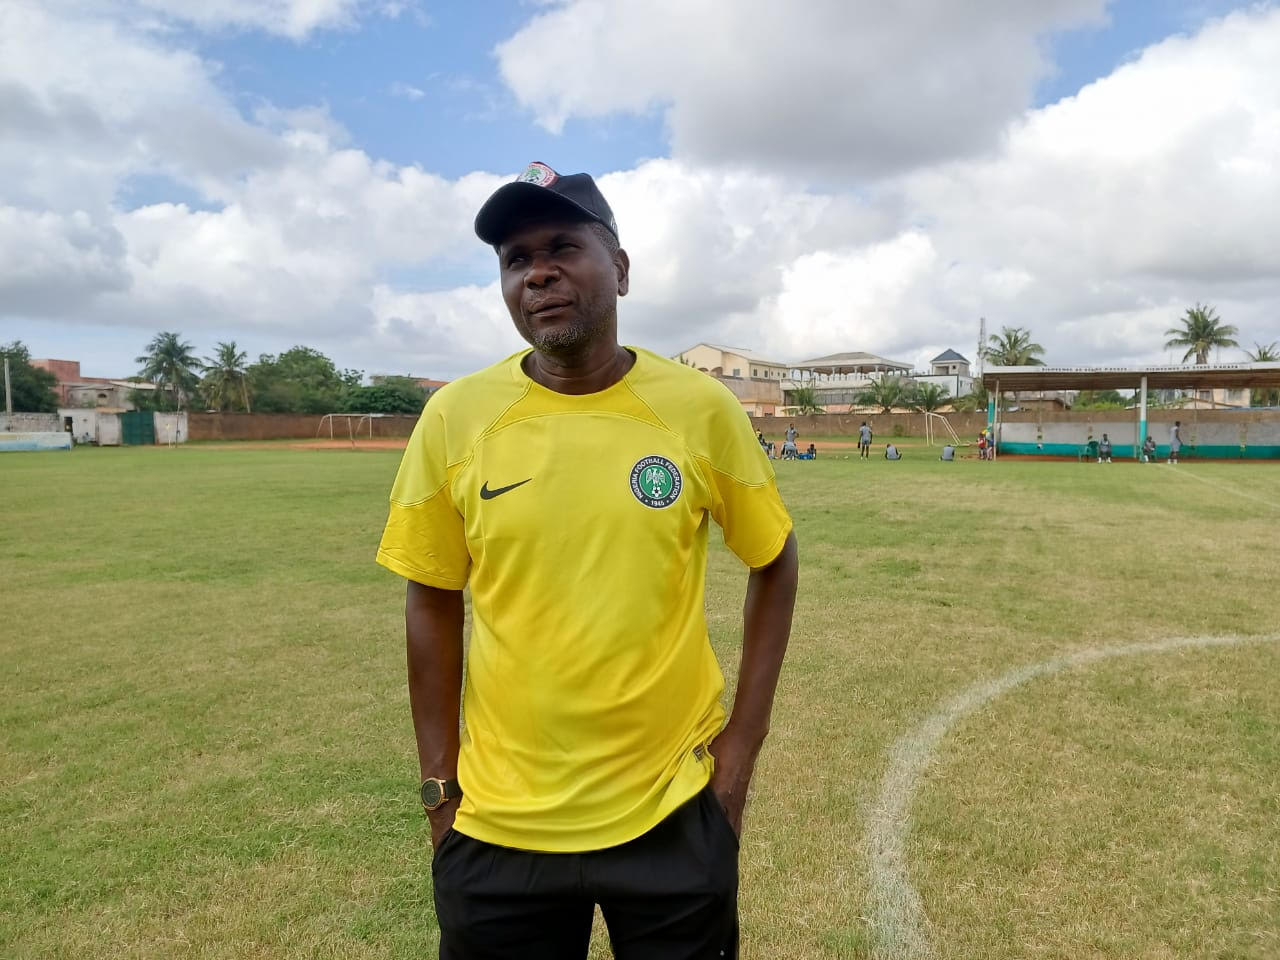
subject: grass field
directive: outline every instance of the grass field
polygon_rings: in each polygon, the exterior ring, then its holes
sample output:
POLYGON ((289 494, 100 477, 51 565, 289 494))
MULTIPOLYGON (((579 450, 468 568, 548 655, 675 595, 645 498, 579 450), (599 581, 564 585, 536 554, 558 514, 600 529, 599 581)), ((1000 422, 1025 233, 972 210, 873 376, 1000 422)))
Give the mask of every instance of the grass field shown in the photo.
MULTIPOLYGON (((1280 592, 1277 588, 1278 466, 938 462, 911 455, 900 463, 832 459, 776 465, 802 544, 802 580, 793 639, 741 849, 744 958, 1280 957, 1280 592), (1229 643, 1130 648, 1214 635, 1229 643)), ((415 958, 434 956, 428 834, 419 806, 404 678, 400 582, 371 562, 398 453, 188 448, 85 450, 0 458, 3 696, 0 700, 0 957, 415 958)), ((732 679, 745 574, 716 538, 707 576, 711 639, 732 679)))

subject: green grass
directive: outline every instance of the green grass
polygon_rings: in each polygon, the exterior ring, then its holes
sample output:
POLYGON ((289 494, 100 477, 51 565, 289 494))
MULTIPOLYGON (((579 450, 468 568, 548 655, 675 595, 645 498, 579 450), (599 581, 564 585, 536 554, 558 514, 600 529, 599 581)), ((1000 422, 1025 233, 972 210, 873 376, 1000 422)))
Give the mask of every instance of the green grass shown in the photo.
MULTIPOLYGON (((401 583, 371 562, 398 453, 184 448, 11 455, 0 458, 3 694, 0 723, 0 957, 403 958, 434 955, 427 833, 419 807, 403 667, 401 583)), ((744 957, 873 957, 865 833, 892 742, 969 683, 1078 649, 1198 634, 1276 634, 1275 535, 1280 526, 1276 466, 940 462, 913 454, 900 463, 830 459, 776 465, 802 544, 802 584, 793 639, 742 845, 744 957)), ((1280 643, 1263 642, 1111 660, 1034 680, 989 703, 952 728, 916 797, 908 855, 938 957, 1276 957, 1280 939, 1280 643)), ((708 568, 711 639, 732 679, 745 574, 717 541, 708 568)))

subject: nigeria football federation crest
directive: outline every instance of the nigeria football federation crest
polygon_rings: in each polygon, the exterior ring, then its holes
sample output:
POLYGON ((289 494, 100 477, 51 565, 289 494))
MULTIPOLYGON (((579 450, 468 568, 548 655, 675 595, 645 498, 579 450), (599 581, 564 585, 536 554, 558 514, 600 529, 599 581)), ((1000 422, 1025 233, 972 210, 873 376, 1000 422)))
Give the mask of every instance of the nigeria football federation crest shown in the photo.
POLYGON ((538 186, 549 187, 559 178, 557 173, 546 164, 539 162, 534 162, 529 164, 517 179, 518 182, 531 183, 538 186))
POLYGON ((655 455, 642 458, 636 463, 631 471, 630 482, 632 493, 642 503, 652 508, 664 508, 675 502, 680 495, 682 484, 681 474, 675 464, 667 458, 655 455))

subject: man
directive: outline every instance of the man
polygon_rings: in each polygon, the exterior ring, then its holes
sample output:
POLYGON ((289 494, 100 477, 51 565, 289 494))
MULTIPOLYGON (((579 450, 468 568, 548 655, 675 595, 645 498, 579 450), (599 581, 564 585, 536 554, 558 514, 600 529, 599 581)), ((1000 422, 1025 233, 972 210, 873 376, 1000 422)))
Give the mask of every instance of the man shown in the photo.
POLYGON ((859 430, 859 450, 861 459, 869 459, 869 452, 872 441, 872 431, 866 421, 862 421, 859 430))
POLYGON ((628 293, 629 267, 610 208, 590 177, 535 164, 491 196, 476 217, 476 233, 497 252, 501 292, 516 329, 533 347, 441 389, 428 403, 400 465, 378 561, 409 579, 406 618, 410 701, 433 846, 434 893, 443 960, 585 958, 595 906, 600 905, 618 959, 737 956, 737 848, 748 787, 765 736, 790 626, 797 579, 797 545, 769 463, 734 397, 712 377, 617 341, 617 298, 628 293), (703 606, 708 516, 721 526, 727 546, 749 567, 737 692, 727 723, 720 701, 724 681, 708 639, 703 606), (472 626, 463 685, 463 595, 470 586, 472 626), (460 692, 466 730, 459 738, 460 692))
POLYGON ((1170 428, 1170 455, 1167 462, 1171 464, 1177 465, 1180 448, 1182 443, 1180 431, 1180 419, 1170 428))
POLYGON ((1142 448, 1142 463, 1151 462, 1154 458, 1156 454, 1156 443, 1151 435, 1148 434, 1142 448))
POLYGON ((794 444, 798 436, 798 433, 795 428, 794 423, 790 423, 785 433, 784 441, 794 444))
POLYGON ((950 462, 954 462, 955 456, 955 447, 950 444, 945 444, 942 448, 940 458, 941 461, 950 462))
POLYGON ((1112 443, 1109 438, 1108 434, 1104 432, 1098 446, 1098 452, 1097 463, 1108 462, 1112 462, 1112 443))
POLYGON ((884 456, 886 460, 901 460, 901 455, 896 445, 890 442, 886 446, 884 456))

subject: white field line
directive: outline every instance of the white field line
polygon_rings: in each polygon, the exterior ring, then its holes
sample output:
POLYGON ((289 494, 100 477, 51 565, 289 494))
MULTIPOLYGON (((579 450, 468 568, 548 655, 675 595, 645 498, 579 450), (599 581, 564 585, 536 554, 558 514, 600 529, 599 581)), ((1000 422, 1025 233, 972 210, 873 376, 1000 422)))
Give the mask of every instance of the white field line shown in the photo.
POLYGON ((1268 500, 1248 492, 1242 491, 1220 482, 1210 480, 1197 474, 1192 470, 1174 469, 1173 465, 1163 463, 1161 466, 1178 475, 1199 481, 1235 495, 1249 499, 1276 509, 1280 509, 1280 503, 1268 500))
POLYGON ((1172 650, 1277 641, 1280 637, 1204 636, 1090 649, 1014 669, 996 678, 977 682, 942 704, 934 713, 894 743, 877 802, 870 812, 866 843, 870 875, 870 916, 875 956, 884 960, 918 960, 932 956, 928 924, 919 896, 910 881, 905 849, 910 827, 910 808, 921 777, 936 754, 942 740, 957 721, 996 698, 1031 679, 1112 658, 1160 653, 1172 650))

